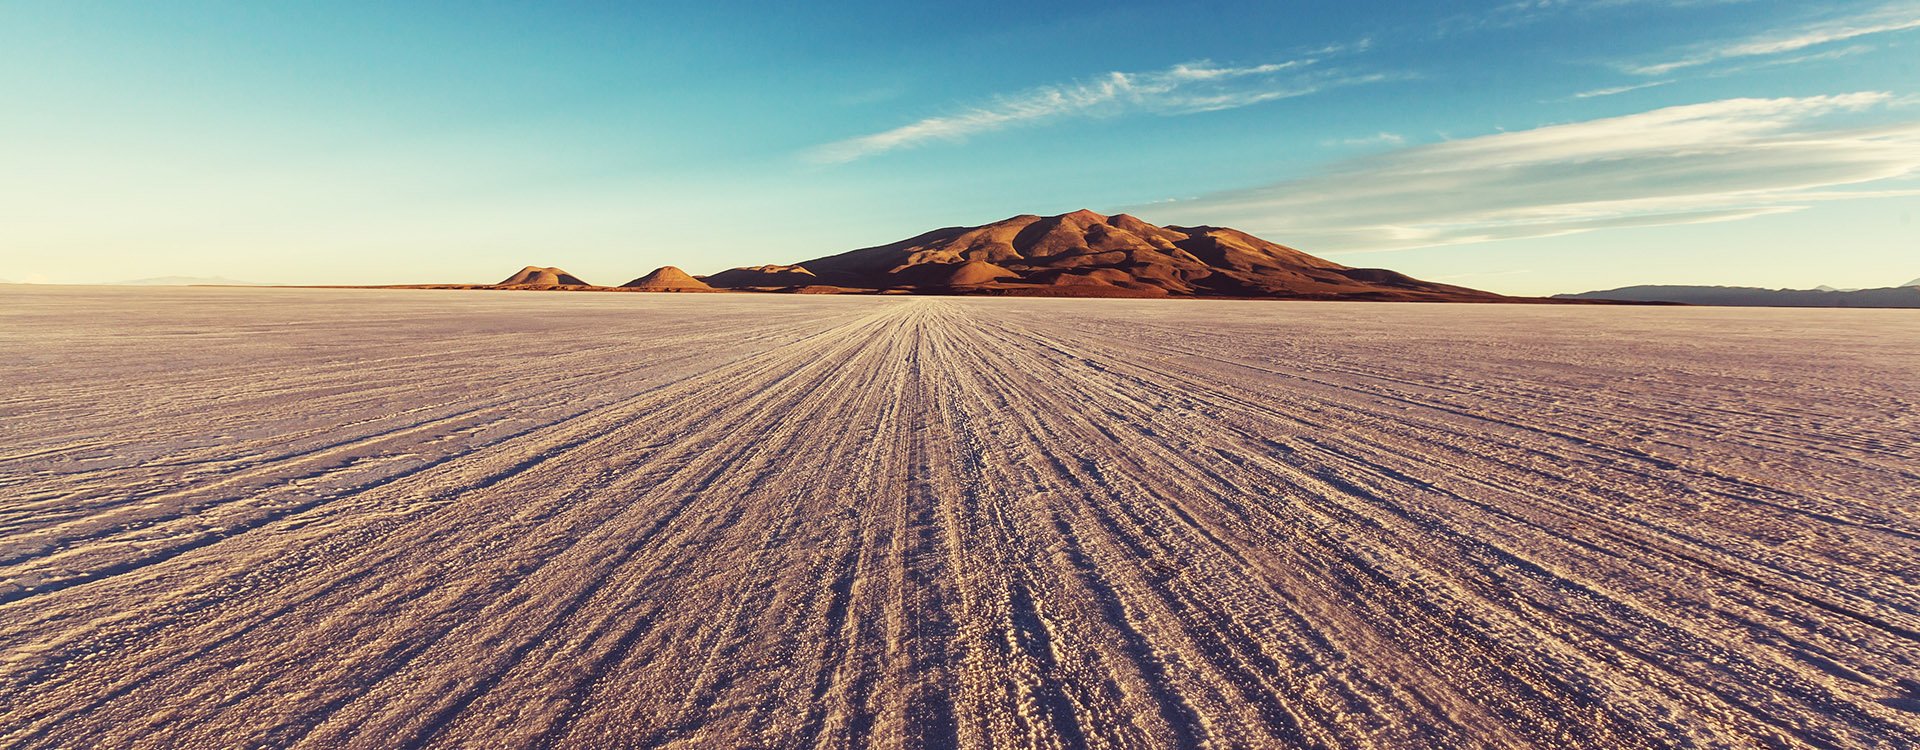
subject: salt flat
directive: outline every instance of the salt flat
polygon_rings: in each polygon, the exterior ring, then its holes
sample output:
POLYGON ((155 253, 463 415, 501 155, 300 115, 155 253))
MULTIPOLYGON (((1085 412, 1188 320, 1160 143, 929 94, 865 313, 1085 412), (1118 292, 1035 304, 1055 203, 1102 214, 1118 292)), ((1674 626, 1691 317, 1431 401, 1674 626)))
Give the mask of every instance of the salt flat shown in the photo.
POLYGON ((1204 746, 1413 747, 1920 746, 1920 315, 1899 311, 324 290, 0 288, 0 745, 12 747, 1204 746))

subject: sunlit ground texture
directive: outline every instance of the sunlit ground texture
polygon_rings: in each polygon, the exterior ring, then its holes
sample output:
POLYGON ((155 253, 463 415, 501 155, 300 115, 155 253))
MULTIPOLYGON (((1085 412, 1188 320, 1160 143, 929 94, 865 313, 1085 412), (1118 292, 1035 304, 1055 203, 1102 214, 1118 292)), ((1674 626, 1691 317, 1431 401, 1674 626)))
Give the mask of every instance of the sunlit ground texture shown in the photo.
POLYGON ((1916 746, 1920 731, 1920 317, 1905 311, 328 290, 0 288, 0 745, 19 747, 1195 746, 1414 747, 1916 746))

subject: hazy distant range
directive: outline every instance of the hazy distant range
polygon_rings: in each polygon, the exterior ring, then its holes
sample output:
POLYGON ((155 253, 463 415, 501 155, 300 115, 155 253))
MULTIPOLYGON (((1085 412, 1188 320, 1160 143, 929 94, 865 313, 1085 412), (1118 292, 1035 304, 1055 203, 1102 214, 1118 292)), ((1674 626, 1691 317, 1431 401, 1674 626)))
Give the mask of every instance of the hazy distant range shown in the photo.
POLYGON ((1554 296, 1559 299, 1574 299, 1677 303, 1728 306, 1881 308, 1920 308, 1920 278, 1894 287, 1843 290, 1824 287, 1813 289, 1772 289, 1732 286, 1645 285, 1554 296))
POLYGON ((259 282, 238 280, 215 276, 208 277, 190 276, 164 276, 112 282, 108 285, 153 286, 189 286, 206 285, 229 286, 266 286, 274 284, 259 282))

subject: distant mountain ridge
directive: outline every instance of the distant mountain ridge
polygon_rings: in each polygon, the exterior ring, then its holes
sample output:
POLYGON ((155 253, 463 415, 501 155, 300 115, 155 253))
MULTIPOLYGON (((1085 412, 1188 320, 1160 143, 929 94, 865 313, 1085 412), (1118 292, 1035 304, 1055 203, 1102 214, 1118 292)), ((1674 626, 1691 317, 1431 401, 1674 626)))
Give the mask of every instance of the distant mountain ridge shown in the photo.
POLYGON ((1920 308, 1920 278, 1912 283, 1898 287, 1850 290, 1785 289, 1727 286, 1645 285, 1581 293, 1555 295, 1555 299, 1682 303, 1701 305, 1736 306, 1879 308, 1920 308))
POLYGON ((164 276, 112 282, 108 285, 158 286, 222 285, 227 286, 263 286, 264 284, 253 282, 237 280, 217 276, 209 277, 181 276, 164 276))

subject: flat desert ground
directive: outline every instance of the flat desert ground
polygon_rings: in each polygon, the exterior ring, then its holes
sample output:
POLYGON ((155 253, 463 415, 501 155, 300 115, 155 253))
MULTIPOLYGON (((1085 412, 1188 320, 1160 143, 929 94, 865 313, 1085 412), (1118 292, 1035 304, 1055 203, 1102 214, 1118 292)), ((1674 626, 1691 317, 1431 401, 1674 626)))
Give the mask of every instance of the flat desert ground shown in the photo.
POLYGON ((1905 311, 342 290, 41 288, 0 286, 0 744, 9 747, 1176 747, 1916 747, 1920 737, 1920 317, 1905 311))

